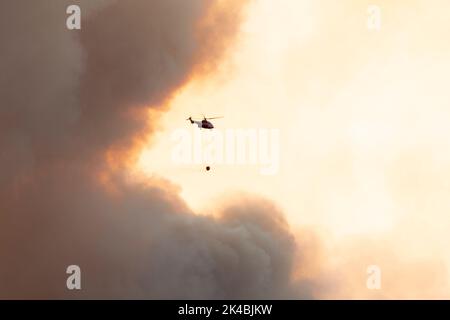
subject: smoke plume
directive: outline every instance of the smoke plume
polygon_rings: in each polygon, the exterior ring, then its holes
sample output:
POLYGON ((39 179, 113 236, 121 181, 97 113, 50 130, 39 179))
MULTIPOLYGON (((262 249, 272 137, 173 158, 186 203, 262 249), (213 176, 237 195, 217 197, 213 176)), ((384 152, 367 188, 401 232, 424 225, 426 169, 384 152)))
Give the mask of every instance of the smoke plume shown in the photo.
POLYGON ((171 96, 194 76, 212 72, 236 37, 243 6, 239 1, 182 0, 78 1, 34 1, 8 0, 0 3, 0 176, 0 298, 274 298, 311 297, 308 284, 303 291, 292 278, 298 247, 280 211, 268 201, 244 196, 210 216, 200 216, 191 211, 178 196, 176 188, 166 181, 153 180, 145 183, 130 182, 123 167, 133 156, 144 138, 151 134, 158 113, 164 111, 171 96), (77 3, 82 9, 82 30, 73 31, 66 29, 66 7, 77 3), (66 287, 66 268, 74 263, 82 269, 82 291, 69 291, 66 287), (155 110, 154 118, 149 118, 149 110, 155 110))

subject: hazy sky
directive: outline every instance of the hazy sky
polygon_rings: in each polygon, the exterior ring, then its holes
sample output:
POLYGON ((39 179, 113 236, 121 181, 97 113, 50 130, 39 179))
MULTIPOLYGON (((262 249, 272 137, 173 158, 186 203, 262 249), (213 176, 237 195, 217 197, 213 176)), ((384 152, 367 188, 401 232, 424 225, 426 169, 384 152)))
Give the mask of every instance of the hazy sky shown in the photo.
POLYGON ((449 298, 450 239, 449 146, 450 95, 448 89, 450 66, 448 0, 367 1, 363 0, 250 0, 248 5, 240 0, 59 0, 1 0, 0 5, 0 170, 0 298, 155 298, 159 299, 324 298, 449 298), (213 121, 217 131, 234 129, 279 130, 278 169, 274 175, 262 175, 260 165, 211 165, 211 171, 204 170, 207 164, 177 165, 173 158, 175 130, 193 130, 186 117, 225 116, 213 121), (74 2, 80 5, 83 15, 81 31, 66 29, 66 8, 74 2), (66 267, 75 264, 82 269, 82 291, 68 291, 66 267), (366 285, 373 266, 381 271, 381 287, 374 291, 366 285), (374 29, 373 10, 380 12, 379 28, 374 29))
POLYGON ((407 1, 255 0, 250 5, 236 45, 217 73, 199 81, 194 80, 180 90, 170 104, 171 109, 163 117, 156 138, 141 155, 139 166, 147 175, 163 176, 178 185, 183 199, 193 208, 206 214, 221 204, 223 198, 240 191, 256 193, 271 199, 284 210, 293 229, 311 226, 324 234, 323 239, 331 247, 327 262, 342 258, 360 274, 361 288, 364 284, 367 264, 378 264, 394 282, 384 291, 385 296, 419 297, 448 296, 449 239, 450 143, 449 137, 450 101, 448 86, 450 78, 450 44, 447 40, 450 29, 450 23, 446 14, 450 8, 448 1, 411 0, 407 1), (274 176, 262 176, 256 166, 238 166, 216 165, 207 173, 202 165, 176 166, 171 159, 174 143, 171 137, 174 130, 192 126, 185 120, 189 115, 201 117, 202 113, 211 116, 224 115, 223 119, 213 121, 219 130, 234 128, 275 128, 280 130, 280 171, 274 176), (372 30, 367 27, 369 5, 377 5, 381 14, 380 30, 372 30), (404 274, 404 281, 394 280, 397 273, 404 274), (430 279, 436 264, 439 274, 430 279), (346 251, 338 256, 336 246, 346 251))

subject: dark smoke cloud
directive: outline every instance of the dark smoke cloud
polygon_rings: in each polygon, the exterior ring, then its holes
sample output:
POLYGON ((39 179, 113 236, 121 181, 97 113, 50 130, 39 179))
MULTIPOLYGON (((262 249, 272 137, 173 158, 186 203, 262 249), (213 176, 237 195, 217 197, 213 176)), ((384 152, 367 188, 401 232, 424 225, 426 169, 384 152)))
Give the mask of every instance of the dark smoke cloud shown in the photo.
POLYGON ((280 212, 269 202, 244 196, 211 217, 196 216, 183 202, 168 182, 152 181, 144 185, 128 183, 125 174, 110 168, 106 155, 119 162, 135 149, 136 138, 153 131, 146 112, 150 109, 163 111, 172 94, 195 74, 209 71, 218 63, 236 32, 242 7, 233 1, 217 3, 209 0, 50 1, 6 0, 0 3, 0 172, 0 298, 272 298, 311 297, 310 282, 303 289, 291 279, 298 246, 280 212), (66 6, 75 2, 82 7, 82 31, 69 31, 65 28, 66 6), (82 272, 82 290, 75 292, 66 290, 66 267, 72 264, 80 265, 82 272))

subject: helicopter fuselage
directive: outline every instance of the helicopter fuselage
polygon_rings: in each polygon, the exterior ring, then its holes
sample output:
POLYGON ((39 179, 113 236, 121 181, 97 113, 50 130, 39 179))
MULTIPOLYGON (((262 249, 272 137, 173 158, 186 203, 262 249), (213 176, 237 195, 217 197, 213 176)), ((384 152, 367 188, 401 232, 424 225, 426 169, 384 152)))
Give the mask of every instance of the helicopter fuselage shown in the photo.
POLYGON ((213 129, 214 127, 212 123, 207 120, 198 121, 192 120, 191 119, 191 123, 195 123, 201 129, 213 129))
POLYGON ((205 116, 203 120, 197 120, 199 121, 193 120, 190 116, 189 118, 185 120, 189 120, 193 125, 194 123, 201 129, 213 129, 214 127, 214 125, 207 119, 214 119, 221 118, 223 117, 206 118, 205 116))
POLYGON ((212 123, 207 120, 202 120, 201 123, 201 128, 206 129, 213 129, 214 127, 212 123))

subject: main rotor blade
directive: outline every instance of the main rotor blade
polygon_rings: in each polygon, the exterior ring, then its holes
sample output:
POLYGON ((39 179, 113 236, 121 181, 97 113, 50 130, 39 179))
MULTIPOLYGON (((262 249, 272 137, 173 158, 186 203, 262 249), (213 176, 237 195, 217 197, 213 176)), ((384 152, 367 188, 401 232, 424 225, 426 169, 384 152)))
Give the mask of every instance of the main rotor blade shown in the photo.
POLYGON ((204 119, 212 119, 210 120, 215 119, 225 118, 222 116, 218 117, 209 117, 204 119))

